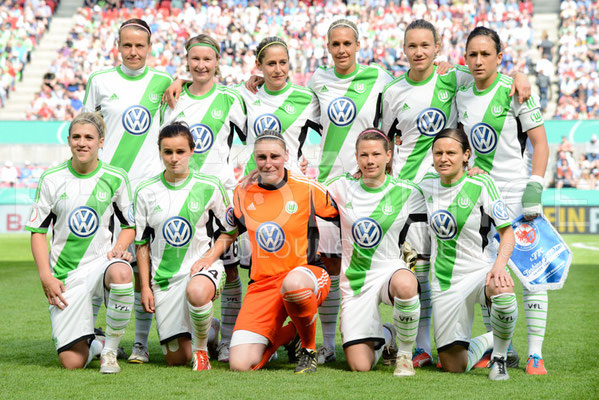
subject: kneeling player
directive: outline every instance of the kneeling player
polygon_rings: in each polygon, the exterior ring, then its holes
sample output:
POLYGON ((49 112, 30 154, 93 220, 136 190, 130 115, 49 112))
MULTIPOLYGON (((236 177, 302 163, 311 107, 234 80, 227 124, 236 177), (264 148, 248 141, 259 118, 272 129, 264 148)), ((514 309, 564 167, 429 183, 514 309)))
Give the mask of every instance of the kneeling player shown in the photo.
POLYGON ((45 172, 40 179, 30 219, 25 229, 31 231, 31 246, 44 291, 49 301, 52 326, 52 336, 62 365, 67 369, 84 368, 101 349, 101 373, 117 373, 121 370, 116 360, 118 345, 130 318, 133 301, 132 271, 128 262, 132 255, 125 251, 134 238, 130 185, 126 173, 121 169, 98 161, 98 152, 104 141, 105 125, 100 115, 95 113, 82 113, 70 123, 68 141, 73 155, 71 159, 45 172), (92 296, 105 296, 107 307, 107 329, 104 343, 94 339, 92 296), (115 214, 123 227, 113 248, 111 245, 112 232, 109 227, 115 214), (49 258, 46 235, 49 225, 53 223, 53 232, 49 258))
POLYGON ((287 344, 293 340, 297 330, 302 346, 295 373, 315 372, 317 364, 315 340, 317 307, 327 295, 330 287, 330 279, 316 251, 318 237, 315 216, 332 220, 339 215, 326 190, 319 184, 285 169, 284 165, 288 158, 285 142, 278 131, 266 130, 257 136, 254 146, 254 155, 258 172, 258 181, 245 187, 237 186, 234 195, 235 216, 241 225, 247 229, 252 248, 251 281, 235 326, 230 349, 230 366, 232 370, 244 371, 261 368, 280 345, 287 344), (288 315, 293 323, 281 327, 288 315))
MULTIPOLYGON (((158 333, 168 365, 183 365, 188 363, 193 356, 193 370, 205 370, 211 368, 207 352, 210 330, 213 319, 213 301, 217 298, 225 282, 225 271, 220 256, 231 244, 237 236, 227 193, 219 180, 213 176, 189 171, 189 162, 195 147, 193 137, 187 126, 181 123, 174 123, 163 128, 159 135, 160 154, 166 169, 163 173, 140 184, 135 193, 135 216, 138 230, 136 237, 138 263, 142 287, 142 303, 147 312, 156 312, 158 333), (211 227, 215 216, 223 231, 213 247, 206 227, 211 227), (152 270, 150 286, 150 263, 152 270)), ((218 339, 213 331, 214 346, 218 339)))
POLYGON ((372 128, 362 132, 356 142, 356 158, 361 176, 358 180, 348 174, 329 180, 326 186, 339 208, 343 241, 341 287, 342 294, 340 324, 346 358, 351 369, 357 371, 367 371, 374 367, 383 350, 397 352, 395 337, 399 337, 399 345, 394 376, 412 376, 414 372, 411 359, 419 322, 420 308, 417 278, 402 259, 401 245, 406 241, 418 247, 428 248, 428 234, 426 224, 426 208, 420 191, 413 183, 395 179, 388 175, 392 155, 388 139, 380 130, 372 128), (382 324, 378 307, 381 302, 393 307, 393 324, 382 324))
POLYGON ((511 255, 514 244, 514 236, 509 216, 493 180, 487 174, 470 177, 464 172, 471 152, 467 137, 461 128, 444 130, 435 137, 432 148, 435 173, 427 174, 420 183, 426 202, 429 224, 434 234, 432 243, 431 258, 433 269, 432 294, 434 335, 442 367, 448 372, 462 372, 470 370, 487 349, 493 348, 489 378, 493 380, 504 380, 509 378, 506 366, 506 353, 513 334, 517 316, 517 304, 513 289, 513 281, 506 269, 507 261, 511 255), (470 339, 475 303, 486 304, 490 306, 492 332, 470 339), (491 223, 496 226, 500 238, 499 251, 495 255, 489 246, 491 223))

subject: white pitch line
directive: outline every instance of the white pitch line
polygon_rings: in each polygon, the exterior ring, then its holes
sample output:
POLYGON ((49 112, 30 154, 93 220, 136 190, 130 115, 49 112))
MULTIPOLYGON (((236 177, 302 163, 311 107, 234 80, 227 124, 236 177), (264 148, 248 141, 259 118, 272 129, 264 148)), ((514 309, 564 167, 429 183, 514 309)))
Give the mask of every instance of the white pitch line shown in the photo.
POLYGON ((590 246, 583 243, 574 243, 573 246, 574 247, 586 249, 595 251, 599 251, 599 247, 590 246))

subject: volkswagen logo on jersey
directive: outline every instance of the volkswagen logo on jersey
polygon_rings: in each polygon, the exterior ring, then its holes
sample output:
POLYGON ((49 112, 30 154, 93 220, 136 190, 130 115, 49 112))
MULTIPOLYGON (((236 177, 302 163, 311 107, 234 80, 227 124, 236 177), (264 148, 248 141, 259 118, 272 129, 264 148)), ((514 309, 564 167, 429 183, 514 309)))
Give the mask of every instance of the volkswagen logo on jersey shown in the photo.
POLYGON ((530 250, 535 246, 538 241, 539 237, 538 233, 533 223, 521 223, 514 229, 515 243, 516 247, 520 250, 530 250))
POLYGON ((193 233, 191 224, 184 218, 177 216, 169 218, 164 224, 162 230, 163 236, 167 243, 173 247, 180 247, 184 246, 190 242, 193 233))
POLYGON ((255 121, 254 126, 255 135, 261 134, 264 130, 274 130, 280 132, 282 131, 282 126, 280 121, 278 117, 273 114, 268 113, 260 115, 255 121))
POLYGON ((206 152, 212 147, 214 140, 214 136, 212 130, 207 125, 203 124, 193 124, 190 129, 194 139, 195 145, 194 153, 201 154, 206 152))
POLYGON ((100 222, 99 217, 96 211, 90 207, 86 206, 81 206, 72 211, 68 219, 68 224, 69 228, 74 235, 81 238, 86 238, 95 234, 99 227, 100 222))
POLYGON ((225 215, 226 223, 230 226, 235 226, 234 211, 233 207, 229 206, 226 211, 225 215))
POLYGON ((375 247, 380 243, 382 236, 382 229, 378 223, 378 222, 371 218, 365 217, 366 218, 361 218, 354 222, 352 226, 352 235, 355 243, 359 246, 367 249, 375 247))
POLYGON ((148 109, 143 106, 139 105, 135 105, 126 109, 122 117, 122 124, 125 129, 129 134, 136 135, 141 135, 146 133, 149 129, 151 125, 152 119, 151 115, 148 109))
POLYGON ((328 116, 330 120, 334 125, 342 127, 351 124, 354 120, 356 116, 357 112, 357 108, 354 102, 350 98, 344 97, 340 97, 335 99, 329 104, 328 111, 328 116))
POLYGON ((498 139, 497 135, 495 131, 490 125, 481 122, 474 125, 470 133, 471 137, 471 142, 474 148, 474 150, 481 154, 487 154, 493 151, 496 147, 498 139))
POLYGON ((416 123, 418 129, 420 133, 426 136, 434 136, 438 133, 445 127, 446 121, 446 116, 440 109, 436 108, 427 108, 420 113, 417 118, 416 123))
POLYGON ((281 227, 277 224, 273 222, 266 222, 261 224, 258 228, 256 232, 256 240, 261 249, 265 251, 273 253, 279 251, 283 246, 285 242, 285 236, 284 232, 281 227))
POLYGON ((439 239, 443 240, 447 240, 451 239, 455 237, 457 233, 457 224, 454 216, 449 212, 445 210, 438 210, 431 215, 430 224, 436 235, 439 239))
POLYGON ((493 206, 492 210, 493 218, 496 220, 510 220, 509 216, 507 212, 505 204, 502 200, 498 200, 493 206))

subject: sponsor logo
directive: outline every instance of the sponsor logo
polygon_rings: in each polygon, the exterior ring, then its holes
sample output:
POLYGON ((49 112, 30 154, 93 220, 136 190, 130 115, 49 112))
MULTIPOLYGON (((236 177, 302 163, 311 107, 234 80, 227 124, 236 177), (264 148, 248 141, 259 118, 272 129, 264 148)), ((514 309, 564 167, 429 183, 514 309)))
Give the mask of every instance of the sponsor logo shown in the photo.
POLYGON ((223 115, 223 111, 221 110, 212 110, 211 113, 212 118, 217 119, 215 120, 219 120, 221 119, 223 115))
POLYGON ((510 220, 505 204, 502 200, 498 200, 493 206, 492 211, 494 218, 494 219, 503 220, 510 220))
POLYGON ((521 250, 528 250, 532 248, 537 242, 539 238, 537 232, 532 224, 522 223, 516 227, 514 231, 516 246, 518 248, 521 250))
POLYGON ((463 115, 463 119, 468 119, 468 113, 465 111, 463 115))
POLYGON ((298 206, 296 202, 294 201, 290 201, 286 203, 285 209, 287 213, 292 214, 296 213, 298 209, 298 206))
POLYGON ((366 218, 361 218, 354 222, 352 226, 352 234, 354 242, 359 246, 367 249, 372 248, 378 245, 382 238, 382 229, 378 223, 378 222, 371 218, 365 217, 366 218))
POLYGON ((260 248, 267 252, 273 253, 279 251, 283 246, 285 242, 285 236, 284 232, 281 227, 277 224, 273 222, 266 222, 261 224, 258 228, 256 232, 256 240, 260 248))
POLYGON ((126 110, 122 117, 122 124, 126 132, 133 135, 141 135, 146 133, 149 129, 151 125, 152 120, 151 115, 148 109, 140 105, 135 105, 126 109, 126 110))
POLYGON ((247 210, 256 210, 256 208, 253 202, 248 206, 247 210))
POLYGON ((167 243, 173 247, 180 247, 184 246, 189 243, 192 237, 192 227, 190 223, 184 218, 177 216, 169 218, 164 224, 162 231, 164 237, 167 243))
POLYGON ((438 133, 445 127, 446 121, 446 116, 440 109, 436 108, 427 108, 420 113, 417 118, 416 123, 418 129, 420 133, 426 136, 434 136, 438 133))
POLYGON ((406 103, 404 103, 401 110, 404 111, 409 110, 411 107, 406 103))
POLYGON ((162 208, 158 205, 154 208, 153 213, 157 213, 162 211, 162 208))
POLYGON ((63 192, 60 197, 59 200, 68 200, 69 198, 67 194, 65 193, 67 192, 63 192))
POLYGON ((282 126, 280 121, 278 117, 273 114, 262 114, 255 120, 254 125, 254 130, 257 135, 261 133, 265 130, 273 130, 281 132, 282 126))
POLYGON ((353 209, 353 205, 351 201, 350 201, 346 203, 345 208, 348 209, 353 209))
POLYGON ((235 226, 234 211, 233 207, 229 206, 226 211, 225 213, 225 217, 226 223, 230 226, 235 226))
POLYGON ((340 97, 335 99, 329 104, 328 111, 328 116, 331 122, 335 125, 340 127, 349 125, 353 122, 356 117, 357 113, 357 108, 354 102, 350 98, 344 97, 340 97))
POLYGON ((261 101, 260 100, 256 100, 253 104, 254 105, 260 106, 261 105, 261 101))
POLYGON ((328 92, 328 89, 324 84, 320 90, 321 93, 325 93, 328 92))
POLYGON ((446 90, 442 90, 438 92, 437 97, 439 101, 443 102, 447 102, 450 98, 450 93, 446 90))
POLYGON ((98 229, 100 224, 99 217, 96 211, 90 207, 86 206, 81 206, 72 211, 68 219, 68 225, 71 232, 76 236, 82 238, 86 238, 95 234, 98 229))
POLYGON ((438 210, 431 215, 430 221, 430 225, 433 230, 438 238, 442 240, 447 240, 451 239, 455 237, 457 233, 457 224, 454 216, 449 212, 445 210, 438 210))
POLYGON ((475 124, 470 133, 471 138, 471 142, 474 148, 478 153, 483 154, 487 154, 495 150, 498 140, 498 136, 494 129, 489 125, 483 122, 475 124))
POLYGON ((117 100, 120 98, 115 94, 117 93, 113 93, 111 97, 110 96, 109 100, 117 100))
POLYGON ((214 136, 212 131, 210 127, 204 124, 193 124, 190 129, 194 139, 195 145, 194 153, 199 154, 205 153, 213 146, 214 140, 214 136))

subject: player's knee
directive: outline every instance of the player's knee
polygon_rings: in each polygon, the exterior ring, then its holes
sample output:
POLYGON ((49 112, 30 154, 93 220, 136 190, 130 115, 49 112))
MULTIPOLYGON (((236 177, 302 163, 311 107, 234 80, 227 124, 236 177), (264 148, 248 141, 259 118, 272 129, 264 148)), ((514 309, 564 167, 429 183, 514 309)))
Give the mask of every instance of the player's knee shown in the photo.
POLYGON ((59 354, 59 359, 63 367, 68 370, 82 369, 85 365, 85 360, 81 357, 71 357, 61 354, 59 354))
POLYGON ((173 353, 166 353, 165 358, 167 365, 172 366, 176 366, 187 365, 190 361, 192 359, 182 352, 177 352, 173 353))
POLYGON ((110 283, 115 283, 120 284, 132 282, 132 271, 130 266, 125 263, 118 262, 113 264, 109 267, 109 271, 108 276, 110 283))
POLYGON ((241 358, 242 357, 235 357, 232 355, 230 355, 229 363, 231 372, 232 371, 243 372, 252 370, 253 366, 251 362, 249 360, 241 358))
POLYGON ((501 294, 512 294, 514 293, 514 289, 512 286, 508 286, 504 287, 498 286, 491 282, 490 284, 485 287, 485 292, 488 297, 492 297, 501 294))
POLYGON ((191 305, 195 307, 199 307, 209 303, 214 296, 214 286, 206 277, 196 276, 190 280, 186 288, 186 297, 188 301, 191 305))
POLYGON ((372 366, 372 362, 364 358, 355 358, 351 359, 348 359, 347 361, 351 371, 358 372, 366 372, 371 370, 372 366))
POLYGON ((407 270, 400 270, 395 273, 391 281, 390 288, 390 292, 392 296, 397 297, 401 299, 408 299, 413 297, 417 295, 418 291, 417 281, 415 276, 407 270))

